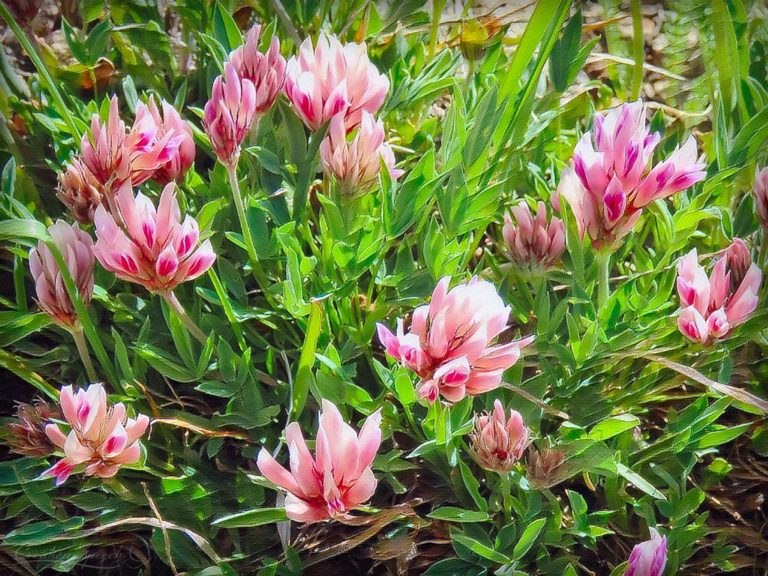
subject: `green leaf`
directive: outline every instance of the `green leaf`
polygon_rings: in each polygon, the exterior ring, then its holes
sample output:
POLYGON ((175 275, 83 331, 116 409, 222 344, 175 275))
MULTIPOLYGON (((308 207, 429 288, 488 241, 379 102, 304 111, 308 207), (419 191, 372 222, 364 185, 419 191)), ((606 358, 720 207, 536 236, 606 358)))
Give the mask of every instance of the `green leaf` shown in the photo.
POLYGON ((667 500, 666 496, 641 476, 621 463, 617 463, 617 473, 639 489, 654 498, 666 501, 667 500))
POLYGON ((220 2, 216 2, 214 6, 212 23, 213 23, 214 38, 224 47, 227 52, 231 51, 239 46, 243 43, 242 36, 236 23, 230 13, 222 7, 220 2))
POLYGON ((254 527, 284 521, 288 519, 284 508, 263 508, 261 509, 250 510, 221 517, 214 520, 211 525, 224 528, 241 528, 254 527))
POLYGON ((467 535, 453 531, 451 533, 451 537, 453 541, 464 546, 477 555, 497 563, 504 564, 510 562, 510 558, 503 554, 467 535))
POLYGON ((519 561, 531 548, 537 539, 547 520, 546 518, 541 518, 532 522, 526 527, 513 551, 512 558, 519 561))
POLYGON ((310 313, 307 325, 304 342, 301 351, 296 379, 294 385, 294 396, 292 408, 292 414, 294 419, 298 418, 302 411, 306 402, 311 381, 313 377, 312 370, 314 363, 317 344, 321 329, 323 316, 322 301, 312 301, 310 307, 310 313))
POLYGON ((598 441, 602 441, 618 435, 625 431, 640 425, 640 420, 636 416, 629 414, 624 414, 609 418, 601 422, 594 426, 588 435, 589 438, 598 441))
POLYGON ((490 518, 486 512, 469 510, 450 506, 446 506, 437 509, 428 514, 427 516, 434 519, 461 523, 470 522, 482 522, 486 521, 490 518))

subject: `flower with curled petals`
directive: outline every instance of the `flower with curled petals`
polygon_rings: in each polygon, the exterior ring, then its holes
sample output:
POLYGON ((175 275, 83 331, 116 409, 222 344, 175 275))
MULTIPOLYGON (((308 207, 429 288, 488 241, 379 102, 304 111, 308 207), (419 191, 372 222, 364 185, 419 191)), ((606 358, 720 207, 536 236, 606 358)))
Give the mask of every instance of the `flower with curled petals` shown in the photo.
POLYGON ((370 467, 381 443, 381 416, 378 410, 367 418, 359 433, 345 423, 337 407, 331 401, 323 400, 315 446, 315 457, 309 451, 298 423, 292 422, 286 429, 285 433, 290 455, 290 471, 279 464, 265 448, 261 449, 257 462, 258 468, 265 477, 287 492, 285 506, 288 517, 294 521, 308 523, 339 517, 368 501, 376 489, 377 481, 370 467))

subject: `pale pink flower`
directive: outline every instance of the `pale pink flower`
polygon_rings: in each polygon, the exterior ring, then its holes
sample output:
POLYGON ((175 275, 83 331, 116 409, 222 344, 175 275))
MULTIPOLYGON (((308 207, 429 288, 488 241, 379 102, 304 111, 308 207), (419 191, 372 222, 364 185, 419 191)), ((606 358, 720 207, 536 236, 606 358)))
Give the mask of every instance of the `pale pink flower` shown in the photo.
POLYGON ((218 159, 226 166, 235 166, 239 157, 241 144, 249 132, 256 113, 256 89, 251 81, 240 77, 233 63, 226 62, 224 76, 219 76, 215 79, 210 100, 206 104, 204 110, 204 126, 218 159))
POLYGON ((101 184, 84 164, 80 158, 74 158, 66 167, 59 177, 59 184, 57 192, 57 196, 67 207, 74 218, 79 222, 85 224, 92 223, 95 210, 101 202, 103 193, 103 188, 101 184))
POLYGON ((310 38, 305 39, 300 48, 298 57, 291 57, 287 64, 285 88, 286 95, 307 127, 314 131, 339 112, 344 112, 346 130, 350 131, 361 122, 363 110, 375 115, 383 103, 389 89, 389 80, 369 61, 365 44, 349 43, 342 45, 335 36, 321 34, 314 48, 310 38))
POLYGON ((571 168, 564 170, 558 191, 570 204, 582 235, 588 234, 596 248, 613 247, 633 228, 645 206, 657 199, 664 198, 688 188, 705 177, 704 164, 697 162, 696 143, 692 136, 661 163, 651 166, 653 153, 659 141, 659 134, 650 132, 646 124, 646 106, 640 101, 595 116, 593 130, 584 135, 575 148, 571 168))
POLYGON ((94 176, 103 186, 113 190, 129 180, 136 186, 151 178, 155 172, 169 161, 176 153, 183 137, 174 130, 169 130, 158 136, 159 128, 149 111, 142 104, 137 109, 137 114, 133 125, 128 133, 119 114, 117 96, 112 96, 108 120, 103 126, 97 114, 92 116, 90 133, 84 134, 81 141, 82 160, 94 176))
POLYGON ((165 101, 161 101, 162 115, 155 102, 154 97, 150 96, 148 107, 140 102, 137 107, 137 117, 149 113, 158 129, 155 137, 161 140, 169 133, 175 135, 175 150, 167 161, 155 169, 152 179, 164 185, 172 181, 180 182, 193 164, 196 152, 192 131, 188 123, 183 120, 178 112, 172 105, 165 101))
POLYGON ((473 430, 470 434, 472 445, 472 450, 479 464, 485 469, 500 472, 508 472, 522 457, 530 442, 530 434, 520 413, 514 410, 510 410, 508 419, 500 401, 495 399, 493 412, 480 414, 475 416, 473 430))
POLYGON ((657 530, 651 527, 650 529, 651 538, 635 546, 632 551, 628 560, 628 565, 624 576, 662 576, 667 562, 667 538, 660 535, 657 530))
POLYGON ((66 434, 55 424, 49 424, 46 428, 46 434, 53 443, 64 452, 64 458, 47 470, 41 476, 55 476, 57 486, 63 483, 79 465, 85 465, 84 475, 109 478, 115 475, 121 466, 135 463, 139 460, 141 452, 139 440, 148 427, 149 419, 144 415, 139 415, 136 419, 128 418, 124 404, 119 403, 109 407, 105 390, 101 384, 92 384, 87 388, 74 391, 72 386, 65 386, 60 392, 60 403, 62 412, 71 430, 66 434))
POLYGON ((742 240, 736 238, 722 257, 717 260, 709 277, 698 261, 696 249, 692 250, 679 261, 678 268, 677 289, 683 309, 678 317, 678 326, 681 332, 692 341, 707 344, 729 335, 735 327, 745 322, 756 309, 759 299, 758 295, 762 281, 762 271, 752 262, 749 250, 742 240))
POLYGON ((130 184, 126 182, 116 194, 116 213, 110 214, 101 206, 97 209, 94 220, 97 239, 95 254, 102 266, 124 280, 140 284, 152 292, 168 293, 181 283, 198 277, 208 270, 216 258, 209 239, 199 245, 199 233, 197 221, 188 214, 181 223, 175 183, 167 184, 162 193, 157 210, 151 200, 139 192, 134 197, 130 184))
POLYGON ((254 25, 247 34, 245 43, 230 54, 229 61, 235 68, 240 78, 249 80, 253 83, 256 92, 255 103, 255 112, 258 117, 267 112, 271 107, 282 90, 285 82, 286 61, 280 53, 280 41, 274 34, 271 39, 269 48, 266 54, 259 51, 259 40, 261 29, 261 25, 254 25))
MULTIPOLYGON (((45 243, 40 241, 36 248, 31 249, 29 255, 30 271, 34 279, 38 304, 56 323, 68 328, 74 328, 78 322, 77 316, 63 280, 59 267, 51 251, 45 243)), ((61 254, 78 291, 80 297, 85 305, 90 303, 93 291, 94 246, 91 237, 80 229, 77 223, 71 225, 59 220, 47 230, 49 235, 61 254)))
POLYGON ((265 477, 287 492, 285 506, 288 517, 294 521, 310 523, 340 516, 368 501, 375 491, 378 482, 370 468, 381 442, 381 416, 379 410, 368 417, 358 434, 344 421, 336 406, 328 400, 323 400, 315 446, 315 458, 309 451, 298 423, 293 422, 286 427, 285 435, 289 450, 290 472, 278 463, 264 447, 260 450, 257 462, 258 468, 265 477))
POLYGON ((374 184, 378 177, 382 159, 387 167, 391 176, 395 179, 402 175, 403 171, 395 168, 395 158, 391 148, 385 141, 385 133, 382 121, 375 119, 369 112, 363 111, 361 121, 353 138, 348 141, 343 112, 332 117, 327 136, 320 145, 320 156, 324 171, 335 179, 343 193, 350 194, 357 192, 364 192, 374 184))
POLYGON ((562 220, 554 216, 548 221, 546 205, 540 200, 537 205, 537 214, 533 215, 527 203, 523 201, 511 209, 514 219, 509 214, 505 214, 505 222, 502 232, 510 258, 521 266, 535 270, 543 268, 548 268, 557 264, 565 248, 565 234, 562 220))
POLYGON ((388 354, 420 376, 420 396, 432 402, 440 395, 450 402, 456 402, 468 395, 476 395, 500 387, 503 372, 516 363, 523 348, 535 340, 532 336, 502 344, 492 344, 508 327, 508 320, 511 308, 504 304, 493 285, 476 277, 449 290, 450 277, 444 277, 436 286, 430 303, 414 309, 409 333, 404 333, 403 319, 398 319, 396 336, 384 324, 377 324, 378 336, 388 354))
POLYGON ((761 169, 756 167, 754 191, 756 209, 761 223, 768 230, 768 166, 761 169))

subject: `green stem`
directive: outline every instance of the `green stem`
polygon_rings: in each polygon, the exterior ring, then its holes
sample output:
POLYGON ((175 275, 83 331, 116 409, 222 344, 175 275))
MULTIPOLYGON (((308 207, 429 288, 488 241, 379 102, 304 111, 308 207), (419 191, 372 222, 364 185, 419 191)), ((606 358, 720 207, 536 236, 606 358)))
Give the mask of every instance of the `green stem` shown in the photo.
POLYGON ((82 328, 79 324, 69 330, 75 342, 75 343, 82 362, 85 368, 89 383, 98 382, 98 377, 90 357, 87 345, 82 328))
POLYGON ((428 53, 428 57, 430 61, 435 56, 437 45, 438 35, 442 11, 445 4, 445 0, 434 0, 433 3, 432 17, 428 53))
POLYGON ((512 504, 511 493, 512 487, 511 476, 511 472, 499 472, 501 483, 504 514, 507 521, 510 521, 512 517, 512 504))
POLYGON ((21 45, 33 63, 57 105, 59 113, 67 124, 73 136, 77 136, 79 132, 73 116, 70 114, 69 109, 45 65, 35 49, 32 43, 27 35, 18 23, 13 17, 4 2, 0 2, 0 17, 6 22, 21 45))
POLYGON ((631 12, 633 24, 633 57, 635 62, 632 74, 631 91, 631 100, 637 100, 640 96, 642 87, 643 75, 643 66, 645 58, 645 50, 643 30, 643 20, 641 10, 641 4, 640 0, 631 0, 631 12))
POLYGON ((186 312, 182 305, 178 300, 172 290, 159 293, 174 311, 191 335, 201 343, 206 343, 206 336, 189 316, 186 312))
POLYGON ((253 239, 248 222, 246 213, 237 177, 237 161, 231 165, 227 167, 227 172, 240 225, 253 275, 266 298, 270 301, 270 296, 266 289, 268 285, 268 280, 264 271, 260 264, 253 239))
POLYGON ((608 251, 602 251, 597 254, 598 278, 598 305, 600 309, 608 300, 610 290, 609 286, 610 278, 610 265, 611 253, 608 251))

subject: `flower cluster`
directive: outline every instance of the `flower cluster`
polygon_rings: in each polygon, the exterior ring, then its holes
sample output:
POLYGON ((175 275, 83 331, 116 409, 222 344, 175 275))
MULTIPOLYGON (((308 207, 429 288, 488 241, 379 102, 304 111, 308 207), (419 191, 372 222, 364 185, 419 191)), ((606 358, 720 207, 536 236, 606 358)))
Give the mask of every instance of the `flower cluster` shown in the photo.
POLYGON ((150 179, 155 179, 162 183, 181 179, 194 161, 195 149, 191 130, 171 105, 162 102, 162 116, 151 97, 148 106, 141 102, 137 104, 135 121, 129 131, 120 117, 117 96, 111 98, 108 121, 103 124, 97 114, 92 115, 91 130, 83 135, 81 142, 81 155, 73 160, 61 175, 59 186, 59 196, 79 222, 90 222, 97 205, 104 204, 109 211, 112 207, 113 194, 127 181, 136 186, 150 179))
POLYGON ((510 258, 520 266, 532 270, 544 269, 554 266, 559 260, 565 248, 565 234, 562 220, 553 216, 548 222, 546 205, 540 200, 537 205, 537 211, 534 217, 527 203, 522 202, 511 209, 514 219, 509 214, 505 214, 505 222, 502 232, 510 258))
POLYGON ((285 502, 285 508, 289 518, 296 521, 309 523, 340 516, 368 501, 376 489, 377 481, 371 469, 371 465, 381 442, 381 416, 379 410, 369 416, 358 434, 344 421, 337 407, 331 401, 323 400, 315 446, 315 458, 309 451, 298 423, 294 422, 287 426, 285 433, 290 455, 290 472, 277 462, 264 447, 259 452, 257 464, 262 474, 276 485, 288 492, 285 502))
POLYGON ((592 131, 584 135, 574 150, 572 166, 562 174, 558 192, 568 201, 578 223, 580 233, 590 237, 594 246, 599 249, 613 249, 622 238, 630 232, 642 213, 642 209, 656 199, 664 198, 686 189, 705 177, 704 164, 697 162, 695 140, 691 137, 662 162, 651 166, 653 153, 660 140, 658 133, 651 133, 646 124, 646 108, 640 101, 623 105, 605 114, 596 114, 592 131))
POLYGON ((250 30, 244 44, 231 53, 225 65, 224 75, 216 78, 213 85, 212 94, 204 109, 204 126, 219 161, 226 166, 233 167, 237 164, 240 153, 240 147, 252 128, 254 121, 270 109, 284 85, 286 63, 279 51, 279 40, 273 36, 267 54, 259 51, 259 40, 261 28, 257 25, 250 30))
MULTIPOLYGON (((38 304, 54 321, 65 328, 71 329, 78 325, 77 316, 59 267, 53 253, 45 243, 40 241, 36 248, 30 249, 29 260, 30 271, 34 279, 38 304)), ((92 238, 78 227, 77 223, 71 225, 59 220, 47 230, 52 241, 60 253, 73 280, 83 303, 87 305, 92 297, 94 281, 93 275, 94 259, 94 248, 92 238)))
POLYGON ((385 346, 387 354, 418 374, 421 380, 420 395, 432 402, 440 396, 451 402, 456 402, 468 395, 475 395, 495 389, 500 385, 503 372, 516 363, 520 356, 521 349, 533 341, 533 336, 503 344, 491 344, 506 328, 511 308, 504 304, 492 284, 477 278, 448 290, 450 278, 445 277, 436 285, 430 304, 418 307, 414 310, 409 333, 405 333, 402 319, 398 320, 397 336, 382 324, 377 324, 379 340, 385 346))
POLYGON ((369 61, 366 45, 356 43, 341 44, 336 37, 321 33, 314 48, 310 38, 305 39, 299 49, 299 54, 288 61, 286 72, 285 93, 306 126, 315 131, 338 114, 342 114, 346 130, 350 131, 362 121, 363 113, 375 114, 383 103, 389 89, 389 80, 369 61))
POLYGON ((339 113, 331 119, 327 136, 320 145, 320 155, 324 171, 334 177, 344 195, 365 192, 377 179, 383 161, 387 168, 391 177, 395 179, 402 175, 403 171, 395 168, 395 158, 390 146, 386 143, 383 123, 368 112, 363 110, 361 121, 353 138, 348 140, 343 116, 339 113))
POLYGON ((114 273, 121 279, 141 285, 153 292, 167 293, 181 283, 198 277, 209 269, 216 257, 209 239, 199 245, 199 232, 196 220, 187 215, 182 223, 174 182, 165 186, 157 210, 152 201, 140 192, 135 195, 128 184, 124 184, 117 193, 114 212, 110 213, 102 205, 96 210, 95 219, 97 242, 94 250, 96 257, 104 268, 114 273))
POLYGON ((46 428, 46 433, 51 441, 64 452, 64 457, 53 466, 44 472, 42 476, 54 476, 57 485, 65 482, 78 466, 85 465, 84 475, 105 478, 113 477, 122 465, 133 464, 139 460, 141 452, 139 440, 149 426, 149 419, 144 415, 139 415, 136 419, 128 418, 124 404, 120 403, 109 406, 105 390, 101 384, 92 384, 86 389, 80 389, 75 392, 71 385, 62 389, 60 395, 61 410, 70 430, 66 435, 57 424, 49 424, 46 428))
POLYGON ((499 472, 507 472, 520 460, 530 443, 529 432, 520 413, 511 409, 508 420, 501 402, 497 398, 494 402, 494 411, 475 416, 473 430, 470 435, 474 454, 479 464, 486 469, 499 472))
POLYGON ((692 341, 706 344, 725 337, 737 326, 745 322, 757 307, 759 290, 762 282, 762 272, 752 261, 749 250, 742 240, 736 238, 715 265, 709 278, 704 269, 699 263, 696 248, 679 260, 678 268, 677 289, 683 309, 678 318, 678 325, 681 332, 692 341))

